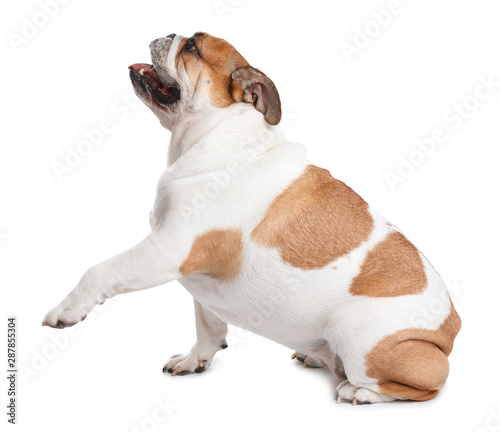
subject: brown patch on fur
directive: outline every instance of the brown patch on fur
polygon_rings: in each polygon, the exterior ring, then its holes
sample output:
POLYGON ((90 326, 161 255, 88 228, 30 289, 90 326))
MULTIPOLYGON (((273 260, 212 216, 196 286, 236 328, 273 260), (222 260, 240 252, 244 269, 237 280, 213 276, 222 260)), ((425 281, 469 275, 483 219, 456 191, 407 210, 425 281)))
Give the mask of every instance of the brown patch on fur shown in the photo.
POLYGON ((410 400, 425 401, 436 396, 445 383, 449 370, 447 356, 452 352, 453 342, 461 327, 461 320, 451 302, 451 309, 447 318, 437 330, 417 329, 406 329, 384 338, 375 347, 366 357, 367 370, 366 375, 378 380, 379 389, 382 394, 410 400))
POLYGON ((422 293, 427 285, 427 279, 422 261, 417 248, 410 243, 400 232, 391 232, 386 238, 375 246, 368 254, 361 268, 360 272, 353 281, 349 290, 351 294, 373 297, 391 297, 422 293))
POLYGON ((231 89, 231 75, 235 70, 250 65, 239 52, 229 43, 223 39, 217 38, 208 34, 203 33, 195 36, 198 53, 193 53, 183 50, 183 45, 187 42, 188 38, 184 38, 181 42, 179 52, 177 57, 177 61, 182 61, 187 74, 192 82, 196 85, 203 81, 210 86, 210 97, 213 105, 220 108, 228 106, 235 102, 232 96, 231 89))
POLYGON ((268 210, 264 218, 252 232, 252 239, 260 245, 278 248, 283 260, 295 267, 306 269, 318 269, 351 251, 366 241, 373 227, 373 221, 366 202, 344 183, 333 178, 328 171, 311 165, 280 195, 276 198, 268 210))
POLYGON ((243 246, 241 233, 236 230, 213 230, 196 237, 193 243, 188 257, 185 259, 180 268, 180 272, 185 276, 194 273, 204 273, 216 278, 227 281, 237 277, 241 268, 243 246))

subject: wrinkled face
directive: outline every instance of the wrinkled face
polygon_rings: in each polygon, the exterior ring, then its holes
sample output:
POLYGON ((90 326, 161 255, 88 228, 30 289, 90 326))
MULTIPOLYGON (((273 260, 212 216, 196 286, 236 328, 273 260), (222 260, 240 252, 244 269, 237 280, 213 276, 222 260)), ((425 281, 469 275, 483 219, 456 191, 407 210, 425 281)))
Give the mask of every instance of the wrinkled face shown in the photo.
POLYGON ((152 64, 138 63, 129 67, 131 80, 137 95, 159 118, 164 126, 171 130, 174 120, 186 112, 209 112, 215 109, 221 109, 235 103, 252 103, 270 124, 278 124, 281 114, 279 95, 271 80, 258 70, 251 67, 232 45, 224 40, 199 32, 189 38, 173 34, 153 41, 150 45, 152 64))

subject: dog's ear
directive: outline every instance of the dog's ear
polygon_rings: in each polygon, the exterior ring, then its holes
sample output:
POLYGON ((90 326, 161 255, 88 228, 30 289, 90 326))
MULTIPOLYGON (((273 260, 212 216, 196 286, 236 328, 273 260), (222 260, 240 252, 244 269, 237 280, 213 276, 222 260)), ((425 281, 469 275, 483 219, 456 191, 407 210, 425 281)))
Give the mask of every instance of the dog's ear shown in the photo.
POLYGON ((276 125, 280 122, 281 116, 281 105, 278 92, 273 82, 263 73, 257 69, 250 66, 246 66, 234 71, 231 76, 231 89, 233 99, 237 102, 241 102, 252 103, 258 111, 262 113, 266 121, 272 125, 276 125))

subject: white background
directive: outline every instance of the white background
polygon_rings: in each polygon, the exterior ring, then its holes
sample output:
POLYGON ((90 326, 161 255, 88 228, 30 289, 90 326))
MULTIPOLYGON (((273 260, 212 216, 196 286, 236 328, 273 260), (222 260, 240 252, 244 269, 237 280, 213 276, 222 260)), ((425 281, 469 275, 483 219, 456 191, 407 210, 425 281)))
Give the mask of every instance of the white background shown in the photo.
MULTIPOLYGON (((2 113, 0 169, 0 275, 2 318, 18 316, 19 368, 18 430, 84 431, 305 430, 461 431, 500 430, 494 414, 500 412, 498 336, 499 322, 499 226, 500 86, 475 106, 473 96, 481 78, 500 81, 500 6, 496 0, 403 0, 390 22, 348 61, 340 47, 342 42, 353 44, 357 27, 377 32, 373 13, 388 8, 389 1, 313 1, 223 0, 219 3, 236 4, 218 14, 212 1, 68 1, 17 49, 9 40, 13 33, 22 36, 24 20, 44 22, 37 0, 4 3, 0 20, 2 34, 2 113), (43 315, 63 298, 88 267, 135 244, 148 233, 148 214, 154 199, 156 182, 165 166, 169 134, 130 91, 127 65, 149 61, 149 41, 173 32, 186 35, 202 30, 227 39, 255 66, 267 73, 278 87, 286 114, 285 130, 290 140, 307 144, 312 162, 325 168, 352 187, 407 235, 453 287, 455 305, 464 322, 450 360, 452 374, 438 398, 424 403, 404 402, 355 407, 334 402, 335 377, 325 370, 304 369, 289 357, 293 352, 277 344, 231 328, 230 348, 218 354, 208 372, 178 378, 160 373, 171 354, 187 351, 195 341, 193 305, 190 296, 177 282, 110 300, 71 332, 40 327, 43 315), (397 173, 400 156, 406 159, 417 148, 414 140, 428 138, 435 127, 445 130, 447 138, 392 192, 384 175, 389 171, 397 173), (64 163, 68 150, 84 139, 84 132, 98 127, 102 119, 109 119, 113 128, 93 151, 59 181, 52 167, 54 161, 64 163), (442 116, 466 99, 473 109, 459 127, 442 116), (170 400, 169 415, 157 411, 157 401, 170 400), (135 107, 124 109, 128 96, 135 107)), ((3 378, 0 393, 7 395, 7 381, 3 378)))

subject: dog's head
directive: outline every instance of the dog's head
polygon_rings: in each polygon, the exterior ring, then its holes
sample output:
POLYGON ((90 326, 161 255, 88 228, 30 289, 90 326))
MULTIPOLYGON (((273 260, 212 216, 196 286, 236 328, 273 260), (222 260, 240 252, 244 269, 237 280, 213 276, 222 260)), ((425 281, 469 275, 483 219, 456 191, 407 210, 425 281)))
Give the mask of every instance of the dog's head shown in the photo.
POLYGON ((136 94, 158 117, 163 125, 171 130, 177 119, 186 112, 206 112, 230 106, 235 103, 252 103, 270 125, 277 125, 281 117, 281 108, 279 96, 273 82, 263 73, 249 64, 227 41, 199 32, 188 38, 174 34, 152 41, 150 45, 152 64, 137 63, 129 67, 131 80, 136 94))

